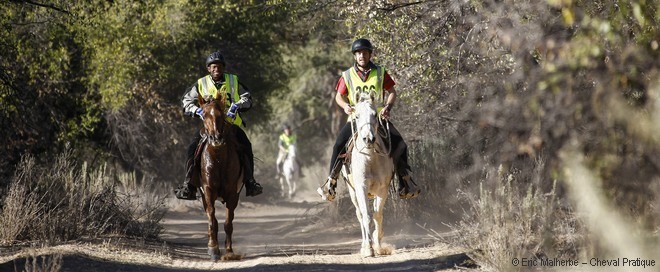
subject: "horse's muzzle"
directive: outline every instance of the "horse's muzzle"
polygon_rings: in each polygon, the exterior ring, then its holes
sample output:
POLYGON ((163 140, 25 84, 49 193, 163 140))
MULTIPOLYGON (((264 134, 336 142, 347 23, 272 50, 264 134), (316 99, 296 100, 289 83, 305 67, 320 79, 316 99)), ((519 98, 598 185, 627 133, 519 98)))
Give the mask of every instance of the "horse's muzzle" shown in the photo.
POLYGON ((213 136, 209 136, 209 142, 212 146, 217 147, 225 144, 224 138, 220 137, 217 135, 211 135, 213 136))
POLYGON ((367 145, 367 147, 371 148, 373 145, 375 141, 375 138, 373 137, 365 137, 364 140, 367 145))

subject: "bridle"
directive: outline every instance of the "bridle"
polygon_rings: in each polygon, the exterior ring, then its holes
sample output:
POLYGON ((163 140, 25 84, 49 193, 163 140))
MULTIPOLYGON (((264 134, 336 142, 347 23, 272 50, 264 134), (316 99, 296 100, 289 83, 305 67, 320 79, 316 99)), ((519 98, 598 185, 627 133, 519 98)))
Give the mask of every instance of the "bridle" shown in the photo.
MULTIPOLYGON (((378 122, 375 129, 370 128, 371 131, 375 130, 374 136, 374 142, 370 142, 370 143, 375 154, 382 156, 388 156, 391 149, 391 140, 390 140, 386 150, 383 150, 385 147, 383 140, 389 138, 389 123, 379 116, 378 117, 378 122), (378 127, 379 126, 384 127, 385 130, 382 134, 378 127), (382 148, 377 148, 380 146, 382 148), (374 146, 373 144, 377 144, 374 146)), ((372 126, 374 125, 371 121, 367 122, 362 122, 358 123, 358 120, 362 120, 360 115, 365 113, 361 110, 358 110, 358 106, 363 103, 368 103, 372 111, 376 114, 373 104, 370 100, 363 100, 356 104, 356 111, 352 114, 354 118, 351 118, 351 128, 353 132, 357 137, 364 138, 361 135, 362 128, 366 126, 372 126)), ((358 151, 364 154, 369 145, 364 145, 359 148, 358 151)))
POLYGON ((208 139, 209 144, 212 146, 217 147, 225 144, 226 127, 228 126, 228 123, 224 117, 224 113, 221 106, 220 108, 216 103, 221 103, 224 101, 214 99, 210 99, 204 106, 205 109, 212 108, 211 115, 212 113, 214 118, 213 127, 213 132, 209 132, 208 124, 206 118, 204 120, 204 128, 202 132, 202 137, 208 139))

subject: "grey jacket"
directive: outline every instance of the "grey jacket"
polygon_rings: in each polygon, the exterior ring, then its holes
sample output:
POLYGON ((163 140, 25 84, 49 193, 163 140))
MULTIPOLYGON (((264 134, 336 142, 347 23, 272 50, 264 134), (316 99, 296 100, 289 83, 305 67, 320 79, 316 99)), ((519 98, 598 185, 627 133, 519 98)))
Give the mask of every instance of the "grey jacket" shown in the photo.
MULTIPOLYGON (((201 117, 196 115, 196 112, 199 108, 198 103, 198 99, 199 93, 197 89, 197 80, 194 85, 188 89, 182 98, 182 102, 184 114, 194 117, 201 117)), ((239 81, 239 85, 238 90, 240 97, 241 97, 239 101, 231 101, 238 106, 239 112, 244 112, 248 110, 252 107, 252 101, 251 96, 248 89, 239 81)), ((218 86, 224 84, 224 77, 222 77, 221 81, 213 82, 218 86)))

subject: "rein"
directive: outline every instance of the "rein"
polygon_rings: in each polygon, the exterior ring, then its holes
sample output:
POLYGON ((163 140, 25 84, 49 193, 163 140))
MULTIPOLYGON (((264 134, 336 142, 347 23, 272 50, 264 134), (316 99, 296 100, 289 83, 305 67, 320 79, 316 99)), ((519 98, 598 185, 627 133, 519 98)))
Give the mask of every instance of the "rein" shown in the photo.
MULTIPOLYGON (((389 122, 385 121, 385 119, 379 116, 378 118, 379 126, 386 129, 382 132, 377 127, 376 132, 376 139, 379 144, 377 145, 384 148, 384 144, 383 139, 389 139, 390 133, 389 122)), ((381 156, 388 156, 391 150, 391 139, 390 139, 386 150, 382 151, 378 148, 374 148, 374 153, 381 156)), ((356 118, 351 118, 351 129, 354 134, 359 134, 359 130, 357 130, 356 130, 357 123, 356 125, 357 111, 354 115, 356 118)), ((371 125, 369 123, 365 123, 358 128, 359 129, 367 125, 371 125)), ((359 151, 362 153, 365 147, 362 147, 359 151)), ((351 141, 355 140, 352 136, 351 141)))
MULTIPOLYGON (((222 118, 220 122, 216 120, 214 123, 214 127, 215 133, 210 133, 205 126, 202 132, 202 137, 208 139, 209 143, 213 146, 217 146, 225 144, 228 139, 227 136, 231 133, 227 129, 231 124, 224 120, 224 116, 215 116, 215 118, 222 118)), ((215 100, 215 99, 210 101, 206 103, 224 103, 220 100, 215 100)), ((213 107, 218 108, 217 104, 213 107)), ((224 109, 219 111, 224 112, 224 109)))

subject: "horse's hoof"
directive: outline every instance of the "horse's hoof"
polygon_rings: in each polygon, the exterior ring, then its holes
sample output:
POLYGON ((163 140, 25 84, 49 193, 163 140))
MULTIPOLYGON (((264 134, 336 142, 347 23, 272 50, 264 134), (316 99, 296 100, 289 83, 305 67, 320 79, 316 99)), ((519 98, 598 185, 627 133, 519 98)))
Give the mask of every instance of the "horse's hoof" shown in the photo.
POLYGON ((220 256, 218 255, 210 255, 210 257, 211 261, 216 262, 220 259, 220 256))
POLYGON ((374 251, 372 248, 363 248, 362 247, 361 252, 362 257, 373 257, 375 256, 374 251))
POLYGON ((391 255, 393 254, 395 250, 393 246, 386 244, 382 244, 384 245, 379 246, 376 251, 377 255, 391 255))
POLYGON ((215 247, 209 247, 208 249, 208 253, 212 261, 218 261, 220 258, 220 252, 219 248, 215 247))
POLYGON ((242 255, 237 254, 233 253, 227 253, 222 256, 221 260, 224 261, 240 260, 242 259, 242 255))

